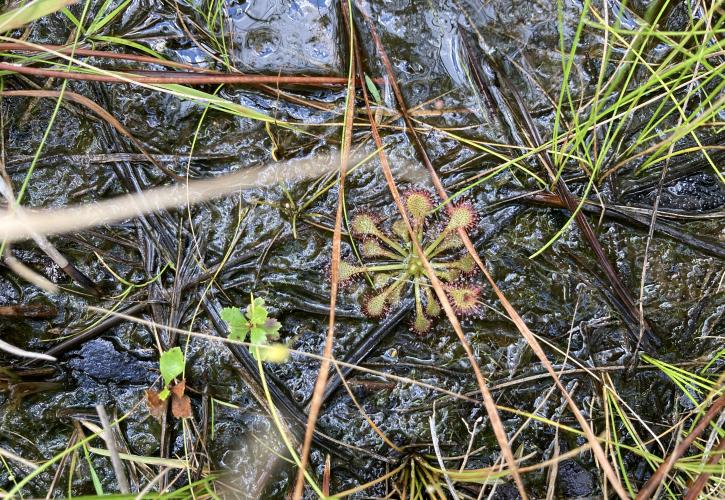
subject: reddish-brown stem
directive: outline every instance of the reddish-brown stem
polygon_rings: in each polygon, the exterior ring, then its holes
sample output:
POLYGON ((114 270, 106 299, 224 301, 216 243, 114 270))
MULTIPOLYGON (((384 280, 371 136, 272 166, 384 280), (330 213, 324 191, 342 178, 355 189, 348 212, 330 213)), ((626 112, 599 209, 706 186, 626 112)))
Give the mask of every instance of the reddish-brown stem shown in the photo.
POLYGON ((114 71, 110 74, 95 74, 45 69, 0 62, 0 70, 48 78, 55 78, 112 83, 174 84, 193 85, 230 84, 263 85, 267 84, 282 85, 303 85, 310 86, 333 85, 341 85, 346 83, 347 79, 343 77, 254 75, 219 73, 204 74, 192 72, 156 72, 140 70, 132 71, 114 71))

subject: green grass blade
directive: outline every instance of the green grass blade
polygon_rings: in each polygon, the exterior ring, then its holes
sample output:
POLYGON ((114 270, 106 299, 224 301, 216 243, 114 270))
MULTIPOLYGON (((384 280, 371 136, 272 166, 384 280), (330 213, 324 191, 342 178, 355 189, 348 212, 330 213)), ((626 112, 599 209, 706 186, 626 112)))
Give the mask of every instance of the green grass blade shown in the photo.
POLYGON ((36 0, 0 15, 0 33, 8 31, 22 26, 39 18, 58 11, 75 2, 75 0, 36 0))

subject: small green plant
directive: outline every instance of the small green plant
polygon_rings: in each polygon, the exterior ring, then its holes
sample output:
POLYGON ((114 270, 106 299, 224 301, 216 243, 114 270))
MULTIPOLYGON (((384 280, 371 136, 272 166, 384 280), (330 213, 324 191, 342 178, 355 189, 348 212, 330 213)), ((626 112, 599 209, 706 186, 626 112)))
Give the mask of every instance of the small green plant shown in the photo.
POLYGON ((232 340, 244 341, 249 335, 249 342, 254 345, 249 347, 250 353, 257 359, 275 362, 282 362, 287 356, 286 346, 274 345, 269 348, 260 348, 259 346, 271 345, 269 341, 278 339, 281 325, 276 319, 270 318, 263 299, 250 296, 250 303, 243 315, 239 308, 233 307, 224 308, 221 312, 221 317, 229 325, 229 333, 228 338, 232 340))
MULTIPOLYGON (((402 219, 398 219, 387 228, 373 212, 360 211, 351 218, 351 231, 354 237, 360 240, 359 248, 362 256, 371 262, 362 265, 341 261, 339 270, 341 283, 345 284, 366 273, 372 275, 372 281, 375 291, 364 298, 363 308, 368 317, 379 318, 388 313, 391 307, 400 303, 403 295, 412 289, 415 297, 415 314, 410 328, 417 333, 426 333, 432 325, 432 319, 440 315, 441 307, 433 291, 430 278, 410 239, 408 230, 402 219)), ((433 196, 428 190, 416 189, 404 193, 404 200, 412 225, 414 236, 424 252, 436 275, 443 283, 446 294, 458 314, 473 315, 479 313, 478 300, 481 290, 471 281, 477 271, 474 259, 467 253, 463 253, 465 245, 457 233, 458 229, 469 229, 475 225, 476 212, 469 202, 458 203, 440 220, 433 213, 435 206, 433 196)))
POLYGON ((185 359, 183 353, 179 347, 175 347, 162 353, 159 360, 160 370, 164 383, 164 387, 158 395, 161 400, 165 401, 171 393, 170 387, 175 378, 183 373, 185 365, 185 359))

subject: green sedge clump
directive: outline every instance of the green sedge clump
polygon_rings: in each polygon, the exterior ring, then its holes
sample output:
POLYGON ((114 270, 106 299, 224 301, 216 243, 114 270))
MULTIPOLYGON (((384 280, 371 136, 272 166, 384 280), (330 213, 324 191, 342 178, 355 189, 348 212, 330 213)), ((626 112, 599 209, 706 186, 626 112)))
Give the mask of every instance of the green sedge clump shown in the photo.
MULTIPOLYGON (((431 279, 415 249, 404 221, 400 218, 385 228, 377 216, 369 212, 359 212, 353 216, 350 222, 351 233, 359 242, 358 247, 365 263, 360 265, 342 261, 339 268, 339 280, 344 284, 366 273, 371 276, 375 289, 363 300, 363 311, 370 317, 379 318, 387 314, 390 309, 401 302, 403 297, 412 292, 415 298, 415 313, 410 328, 417 333, 427 332, 432 325, 433 319, 441 314, 442 308, 431 286, 431 279)), ((447 295, 456 312, 463 315, 472 315, 478 313, 479 287, 471 283, 471 279, 477 271, 475 261, 465 250, 463 242, 457 233, 459 229, 471 229, 476 223, 476 214, 471 204, 465 202, 454 205, 444 217, 443 224, 434 223, 434 210, 436 205, 432 194, 426 190, 417 189, 406 192, 403 196, 403 201, 409 216, 415 239, 422 248, 436 275, 443 284, 447 295)))

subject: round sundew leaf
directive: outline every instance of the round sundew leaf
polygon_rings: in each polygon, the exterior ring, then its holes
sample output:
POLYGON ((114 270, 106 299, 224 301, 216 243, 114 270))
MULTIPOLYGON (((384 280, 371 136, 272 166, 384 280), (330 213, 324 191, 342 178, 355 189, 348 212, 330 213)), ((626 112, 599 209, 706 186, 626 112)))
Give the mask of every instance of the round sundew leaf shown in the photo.
POLYGON ((436 269, 435 273, 437 277, 441 280, 449 283, 454 281, 461 275, 460 271, 456 268, 447 268, 443 269, 436 269))
POLYGON ((468 274, 473 272, 476 268, 476 264, 473 258, 469 253, 457 260, 452 262, 453 265, 463 273, 468 274))
POLYGON ((391 253, 383 247, 379 242, 373 239, 371 239, 363 242, 360 247, 362 255, 366 257, 388 257, 391 253))
POLYGON ((359 213, 354 216, 351 221, 351 228, 354 233, 359 236, 377 236, 380 232, 377 226, 377 222, 371 214, 363 212, 364 213, 359 213))
POLYGON ((405 196, 405 201, 407 210, 413 218, 419 221, 424 219, 434 207, 431 195, 424 191, 417 190, 409 192, 405 196))
POLYGON ((403 286, 399 286, 389 294, 388 299, 390 306, 397 306, 401 301, 402 296, 402 292, 405 287, 403 286))
POLYGON ((378 272, 373 275, 373 282, 374 288, 379 289, 383 287, 392 279, 393 275, 389 273, 384 273, 378 272))
POLYGON ((410 240, 408 231, 406 225, 402 219, 397 219, 392 226, 392 232, 399 238, 406 243, 410 240))
POLYGON ((366 298, 364 302, 364 310, 367 315, 371 317, 376 318, 380 317, 384 315, 386 311, 387 293, 384 291, 380 293, 366 298))
POLYGON ((458 234, 452 234, 447 236, 439 245, 436 250, 440 252, 443 251, 451 250, 455 250, 465 247, 463 242, 458 234))
POLYGON ((428 289, 426 292, 426 300, 425 311, 427 316, 432 317, 436 317, 440 315, 441 309, 440 305, 435 297, 433 297, 433 293, 428 289))
POLYGON ((431 321, 422 314, 417 313, 411 326, 411 330, 416 333, 421 334, 426 333, 431 327, 431 321))
POLYGON ((448 295, 452 305, 457 312, 464 315, 470 315, 478 313, 479 309, 478 305, 478 301, 480 294, 480 289, 475 286, 458 285, 460 286, 451 286, 447 288, 448 295))
POLYGON ((339 276, 339 280, 342 282, 348 281, 357 274, 363 272, 364 268, 351 264, 345 261, 340 261, 338 269, 339 276))
POLYGON ((449 213, 449 221, 446 230, 449 231, 455 231, 459 229, 469 229, 475 225, 476 217, 473 207, 468 203, 463 203, 454 207, 449 213))

